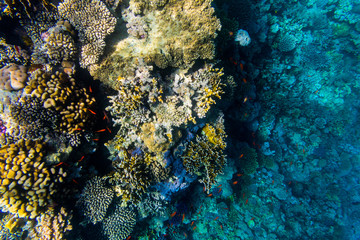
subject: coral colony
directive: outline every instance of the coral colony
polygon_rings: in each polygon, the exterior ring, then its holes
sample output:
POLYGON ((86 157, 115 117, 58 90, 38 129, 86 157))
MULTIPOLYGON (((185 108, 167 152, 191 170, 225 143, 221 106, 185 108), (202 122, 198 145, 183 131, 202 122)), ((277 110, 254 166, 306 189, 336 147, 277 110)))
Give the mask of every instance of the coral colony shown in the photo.
POLYGON ((0 239, 85 240, 216 239, 356 239, 360 233, 359 143, 358 110, 360 68, 358 59, 360 40, 360 4, 350 0, 279 1, 217 0, 61 0, 5 0, 0 3, 0 239))

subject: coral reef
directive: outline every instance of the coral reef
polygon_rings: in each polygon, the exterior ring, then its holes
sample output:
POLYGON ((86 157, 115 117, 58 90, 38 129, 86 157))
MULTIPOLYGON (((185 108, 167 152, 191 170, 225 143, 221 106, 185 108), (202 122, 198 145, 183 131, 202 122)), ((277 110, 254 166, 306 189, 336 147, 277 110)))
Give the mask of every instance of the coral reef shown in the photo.
POLYGON ((4 67, 8 64, 13 63, 20 65, 26 65, 29 61, 30 57, 26 51, 20 47, 15 45, 7 44, 4 38, 0 37, 0 67, 4 67))
POLYGON ((197 135, 196 138, 187 145, 183 157, 182 155, 183 164, 187 172, 200 176, 200 182, 204 184, 205 190, 209 195, 209 193, 212 185, 216 183, 216 178, 218 174, 222 174, 222 170, 226 162, 226 157, 223 152, 226 146, 225 140, 226 136, 223 123, 223 118, 219 117, 214 126, 207 124, 202 130, 202 135, 197 135))
POLYGON ((131 233, 136 223, 136 219, 135 221, 136 216, 135 212, 131 208, 127 208, 121 207, 118 205, 116 205, 109 216, 103 221, 102 226, 103 231, 109 240, 126 239, 131 233))
POLYGON ((1 201, 2 211, 17 214, 20 218, 29 217, 33 219, 43 212, 51 201, 51 195, 53 195, 56 190, 55 185, 58 182, 62 182, 66 175, 61 168, 57 169, 46 166, 43 158, 44 154, 44 147, 42 142, 27 140, 28 141, 21 140, 8 146, 3 146, 0 151, 0 165, 2 186, 1 187, 1 201))
POLYGON ((18 0, 7 0, 3 1, 7 4, 7 6, 4 13, 8 13, 10 16, 15 17, 23 18, 26 17, 31 18, 33 17, 33 13, 40 6, 47 11, 51 10, 56 7, 50 2, 45 0, 30 0, 26 1, 18 0), (26 15, 23 15, 25 11, 26 15))
POLYGON ((25 66, 14 64, 10 64, 0 69, 0 89, 5 90, 11 91, 14 90, 19 90, 25 87, 25 82, 27 79, 27 70, 25 66))
POLYGON ((171 1, 161 1, 148 3, 141 0, 129 1, 129 8, 123 9, 122 14, 128 25, 131 36, 121 40, 117 43, 115 51, 101 62, 98 69, 91 74, 104 82, 116 82, 118 76, 125 77, 127 73, 136 66, 136 59, 142 58, 148 63, 154 64, 160 68, 173 67, 188 68, 192 66, 197 59, 212 59, 214 56, 214 45, 212 41, 216 36, 216 31, 220 30, 220 22, 214 15, 214 10, 211 6, 211 0, 171 1), (110 64, 115 62, 120 67, 114 68, 110 64))
POLYGON ((58 213, 54 212, 53 210, 49 210, 44 213, 36 218, 37 223, 32 232, 28 235, 34 239, 47 240, 60 240, 65 239, 64 237, 68 232, 72 230, 72 226, 70 223, 72 215, 67 212, 65 208, 61 207, 58 213))
POLYGON ((85 186, 79 199, 78 204, 82 210, 85 216, 90 219, 90 221, 94 224, 103 220, 106 215, 107 210, 113 199, 114 195, 114 191, 110 188, 106 187, 106 179, 98 177, 94 177, 94 178, 88 181, 85 186))
POLYGON ((59 15, 64 19, 69 20, 74 27, 79 32, 79 36, 82 47, 81 48, 81 53, 80 62, 81 66, 85 68, 97 63, 102 53, 105 46, 105 37, 114 31, 116 23, 116 18, 111 13, 103 2, 99 0, 83 0, 79 1, 71 0, 67 0, 59 4, 58 9, 59 15))

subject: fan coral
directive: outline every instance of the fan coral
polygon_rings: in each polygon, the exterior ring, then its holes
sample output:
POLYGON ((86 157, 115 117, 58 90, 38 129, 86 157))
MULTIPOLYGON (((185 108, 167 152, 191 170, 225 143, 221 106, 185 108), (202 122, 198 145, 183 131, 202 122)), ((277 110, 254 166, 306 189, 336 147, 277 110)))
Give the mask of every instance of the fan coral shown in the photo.
POLYGON ((83 190, 78 203, 81 207, 81 208, 84 213, 90 220, 94 224, 103 220, 106 214, 108 208, 112 201, 114 196, 114 192, 111 188, 107 188, 105 184, 105 179, 98 177, 94 177, 93 179, 89 180, 86 184, 85 188, 83 190))
POLYGON ((81 59, 80 63, 83 68, 88 67, 97 62, 105 46, 105 37, 114 31, 116 23, 116 18, 111 13, 103 2, 99 0, 66 0, 58 5, 58 9, 59 15, 64 19, 69 20, 72 25, 79 31, 79 37, 82 44, 81 59))
POLYGON ((109 216, 105 218, 102 224, 102 227, 103 231, 109 240, 113 240, 126 239, 131 233, 136 223, 135 219, 136 215, 134 211, 132 209, 128 208, 121 207, 117 205, 113 208, 115 208, 109 216))
POLYGON ((183 164, 187 172, 200 176, 200 180, 204 185, 206 192, 209 193, 212 185, 217 182, 215 179, 217 175, 222 173, 222 169, 226 163, 226 156, 222 153, 226 146, 225 140, 226 136, 223 123, 223 118, 219 116, 219 118, 214 126, 207 124, 202 130, 202 136, 197 135, 195 140, 191 141, 187 146, 185 152, 182 156, 183 164))

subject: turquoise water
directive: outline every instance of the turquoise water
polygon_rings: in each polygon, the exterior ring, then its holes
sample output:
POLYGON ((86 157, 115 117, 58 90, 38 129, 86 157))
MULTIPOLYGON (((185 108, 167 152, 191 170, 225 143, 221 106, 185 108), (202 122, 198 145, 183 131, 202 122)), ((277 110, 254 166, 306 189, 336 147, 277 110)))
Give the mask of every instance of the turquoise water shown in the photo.
POLYGON ((360 239, 360 134, 359 128, 360 70, 360 3, 354 0, 282 1, 278 0, 150 1, 66 1, 60 3, 48 1, 12 2, 1 1, 0 40, 0 131, 1 209, 0 239, 207 239, 360 239))

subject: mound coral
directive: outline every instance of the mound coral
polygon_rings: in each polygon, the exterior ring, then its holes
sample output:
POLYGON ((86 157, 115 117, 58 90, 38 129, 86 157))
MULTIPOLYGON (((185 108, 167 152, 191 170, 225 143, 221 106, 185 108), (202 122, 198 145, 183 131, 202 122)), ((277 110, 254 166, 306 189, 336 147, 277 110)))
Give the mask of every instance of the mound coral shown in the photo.
POLYGON ((202 135, 197 135, 195 139, 188 144, 184 153, 182 156, 183 164, 187 172, 196 175, 200 177, 200 182, 204 184, 205 189, 207 193, 209 193, 212 185, 217 182, 215 179, 217 175, 222 173, 222 169, 226 163, 226 157, 223 152, 226 146, 225 140, 226 136, 224 129, 223 120, 221 116, 214 126, 207 124, 202 130, 202 135))
POLYGON ((27 70, 25 66, 14 64, 10 64, 0 69, 0 89, 10 91, 15 90, 19 90, 25 87, 25 82, 27 79, 27 70))

